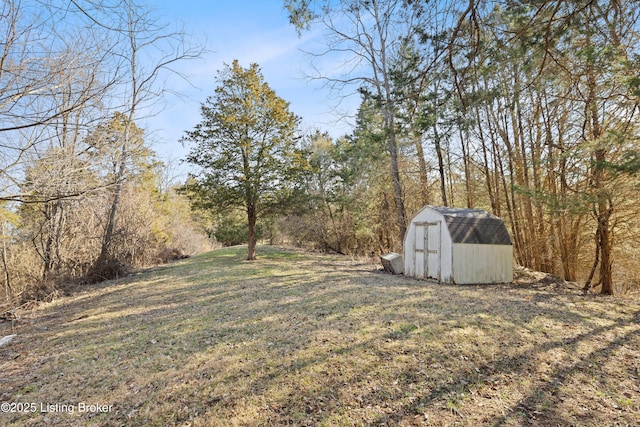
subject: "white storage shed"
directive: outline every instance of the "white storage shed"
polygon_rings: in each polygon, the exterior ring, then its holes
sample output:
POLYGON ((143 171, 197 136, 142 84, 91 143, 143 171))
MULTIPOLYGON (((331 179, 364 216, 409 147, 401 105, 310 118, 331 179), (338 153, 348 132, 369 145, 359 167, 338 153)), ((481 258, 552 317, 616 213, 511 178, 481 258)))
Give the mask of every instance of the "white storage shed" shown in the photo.
POLYGON ((423 279, 434 279, 440 282, 460 284, 506 283, 513 281, 513 251, 511 239, 503 221, 499 218, 482 210, 426 206, 411 219, 404 240, 404 274, 423 279))

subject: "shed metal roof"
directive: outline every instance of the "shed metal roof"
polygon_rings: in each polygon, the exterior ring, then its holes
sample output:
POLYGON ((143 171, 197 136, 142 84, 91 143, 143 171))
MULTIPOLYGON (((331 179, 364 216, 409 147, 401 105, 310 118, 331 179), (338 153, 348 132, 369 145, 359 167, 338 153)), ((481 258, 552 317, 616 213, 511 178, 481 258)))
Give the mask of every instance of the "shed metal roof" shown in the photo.
POLYGON ((445 207, 430 206, 428 207, 443 215, 447 224, 453 243, 478 244, 508 245, 512 244, 509 234, 503 221, 499 218, 483 210, 445 207))

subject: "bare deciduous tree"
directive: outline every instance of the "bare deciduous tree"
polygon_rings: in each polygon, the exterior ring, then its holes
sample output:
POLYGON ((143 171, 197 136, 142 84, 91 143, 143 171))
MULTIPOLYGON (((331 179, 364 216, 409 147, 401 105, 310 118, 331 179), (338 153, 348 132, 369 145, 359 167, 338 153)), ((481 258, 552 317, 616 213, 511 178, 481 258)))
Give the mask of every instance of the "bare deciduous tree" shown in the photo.
POLYGON ((398 101, 393 85, 392 70, 395 63, 400 59, 407 41, 415 38, 421 16, 417 8, 409 7, 402 0, 376 0, 372 1, 348 0, 337 2, 322 2, 318 7, 319 12, 313 11, 311 2, 290 0, 285 2, 292 22, 300 28, 310 25, 320 24, 326 31, 326 39, 327 45, 325 50, 311 53, 315 59, 333 56, 342 61, 337 70, 318 71, 318 75, 311 77, 325 81, 338 92, 354 85, 370 93, 377 102, 382 113, 389 157, 389 168, 396 209, 396 220, 399 242, 403 241, 406 228, 406 211, 399 164, 399 145, 396 113, 398 101))
POLYGON ((123 127, 122 138, 120 142, 120 159, 115 171, 112 201, 104 233, 100 254, 95 264, 96 273, 102 270, 108 261, 122 192, 122 185, 127 176, 127 163, 137 145, 135 141, 133 126, 142 109, 151 107, 167 89, 157 82, 167 72, 173 73, 172 66, 177 62, 198 57, 201 53, 201 49, 187 45, 185 32, 179 31, 167 31, 167 26, 161 24, 147 11, 131 1, 124 1, 118 25, 112 30, 123 40, 121 55, 125 69, 123 85, 122 121, 123 127), (142 60, 143 56, 153 59, 149 62, 142 60))

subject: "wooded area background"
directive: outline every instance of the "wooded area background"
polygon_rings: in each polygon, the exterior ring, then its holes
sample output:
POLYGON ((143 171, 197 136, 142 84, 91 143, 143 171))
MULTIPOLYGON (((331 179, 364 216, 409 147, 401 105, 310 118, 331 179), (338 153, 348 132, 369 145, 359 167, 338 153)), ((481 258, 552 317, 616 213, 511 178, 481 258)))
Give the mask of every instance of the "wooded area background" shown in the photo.
POLYGON ((639 188, 638 99, 640 93, 637 1, 481 1, 455 2, 351 1, 331 2, 292 0, 286 2, 293 23, 302 30, 319 25, 327 34, 326 50, 311 53, 316 60, 332 52, 348 52, 341 77, 316 75, 338 89, 358 81, 363 98, 357 128, 351 136, 333 145, 323 142, 312 144, 318 168, 315 184, 325 203, 312 223, 327 225, 319 231, 327 246, 341 252, 398 250, 407 220, 423 204, 483 208, 506 220, 514 242, 515 262, 526 267, 555 274, 569 281, 583 281, 586 288, 599 286, 602 293, 638 286, 638 192, 639 188), (350 169, 352 181, 339 174, 339 192, 326 174, 345 168, 344 158, 359 165, 350 169), (339 166, 327 166, 328 153, 339 166))
MULTIPOLYGON (((606 294, 640 288, 640 210, 638 203, 640 156, 638 102, 640 96, 639 7, 638 1, 507 1, 419 2, 404 0, 349 0, 333 1, 285 0, 292 22, 302 33, 311 27, 324 30, 326 49, 309 53, 310 66, 332 54, 341 59, 334 75, 310 75, 331 85, 337 98, 349 90, 359 90, 361 102, 353 132, 334 140, 324 129, 296 133, 299 172, 288 205, 267 211, 255 224, 258 237, 273 243, 288 243, 347 254, 372 256, 400 249, 407 222, 424 204, 482 208, 504 219, 514 242, 515 264, 554 274, 606 294)), ((176 62, 198 57, 203 49, 180 29, 174 30, 132 1, 91 2, 19 1, 2 2, 0 69, 0 225, 2 232, 2 312, 27 302, 51 298, 71 284, 116 277, 136 268, 224 244, 244 243, 247 238, 247 213, 237 209, 194 209, 182 186, 168 180, 169 172, 148 147, 151 130, 140 129, 135 123, 152 108, 161 108, 162 76, 176 62)))
POLYGON ((172 190, 165 165, 157 161, 142 130, 134 122, 161 106, 162 80, 172 64, 199 56, 202 48, 190 45, 190 39, 179 29, 171 29, 146 9, 130 1, 95 2, 69 1, 2 1, 0 26, 2 46, 0 54, 0 185, 2 245, 2 312, 26 303, 51 299, 72 285, 117 277, 135 268, 156 263, 182 254, 210 248, 210 243, 202 231, 203 222, 194 217, 187 202, 172 190))

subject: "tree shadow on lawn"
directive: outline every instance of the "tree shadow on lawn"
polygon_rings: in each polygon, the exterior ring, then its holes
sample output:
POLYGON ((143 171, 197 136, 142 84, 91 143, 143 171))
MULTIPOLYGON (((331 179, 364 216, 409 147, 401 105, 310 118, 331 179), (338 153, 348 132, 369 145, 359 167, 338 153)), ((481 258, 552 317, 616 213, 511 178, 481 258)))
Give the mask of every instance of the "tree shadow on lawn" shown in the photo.
MULTIPOLYGON (((36 391, 18 398, 57 402, 97 399, 114 407, 113 412, 72 419, 64 414, 48 414, 50 420, 77 426, 90 421, 100 425, 175 425, 186 422, 195 425, 347 425, 352 424, 377 425, 459 423, 471 425, 475 421, 499 425, 534 423, 533 419, 571 424, 554 397, 565 392, 566 380, 590 364, 605 364, 616 350, 637 342, 638 313, 598 317, 587 308, 568 309, 550 299, 540 304, 516 290, 445 286, 363 271, 352 272, 346 264, 327 262, 326 258, 299 257, 294 265, 285 266, 268 256, 257 263, 243 263, 235 253, 214 261, 205 257, 140 275, 141 282, 124 283, 102 294, 82 295, 65 303, 63 318, 48 310, 37 320, 40 330, 24 334, 27 339, 44 344, 36 351, 41 360, 32 366, 13 367, 25 377, 14 382, 10 395, 14 399, 18 391, 35 384, 36 391), (562 356, 544 379, 526 379, 539 370, 535 365, 542 354, 562 349, 562 356), (542 326, 532 325, 539 319, 562 325, 579 325, 578 334, 571 328, 545 336, 542 326), (518 393, 502 407, 494 405, 500 394, 512 390, 518 393), (581 350, 582 343, 605 342, 595 350, 581 350), (479 407, 468 396, 485 394, 479 407), (566 356, 575 352, 578 361, 566 356), (533 336, 536 346, 526 343, 533 336)), ((42 423, 42 414, 31 414, 14 422, 42 423)))
MULTIPOLYGON (((403 303, 384 302, 390 309, 377 311, 378 318, 387 322, 397 320, 399 327, 389 332, 381 333, 368 340, 335 349, 331 355, 350 355, 375 354, 379 365, 369 371, 365 369, 345 382, 340 376, 330 381, 316 381, 327 385, 305 393, 301 388, 290 394, 290 398, 299 398, 306 404, 305 411, 286 400, 277 407, 275 421, 309 424, 325 422, 329 425, 340 425, 337 420, 357 422, 371 418, 371 413, 355 419, 348 417, 349 412, 356 414, 365 406, 378 406, 380 414, 368 425, 427 424, 414 420, 415 415, 427 414, 436 406, 444 407, 445 411, 433 425, 437 425, 445 420, 473 425, 479 421, 495 425, 548 423, 557 424, 575 424, 576 419, 598 425, 618 419, 623 423, 634 420, 634 409, 612 415, 606 411, 586 417, 571 419, 573 407, 561 407, 556 398, 560 391, 569 394, 567 380, 573 373, 583 371, 587 367, 608 365, 615 350, 623 348, 634 349, 637 358, 638 312, 596 319, 610 324, 601 327, 589 314, 563 311, 559 302, 555 308, 541 307, 514 296, 515 310, 488 326, 486 321, 480 323, 477 328, 507 329, 507 334, 491 338, 509 337, 502 347, 512 351, 500 354, 491 362, 473 360, 461 369, 450 369, 451 375, 437 376, 435 381, 416 380, 424 376, 424 366, 413 364, 404 371, 383 362, 407 355, 425 357, 419 352, 430 348, 384 348, 389 341, 404 341, 423 327, 406 323, 408 314, 402 312, 403 303), (577 334, 572 327, 550 337, 542 330, 540 334, 543 343, 526 347, 526 341, 518 336, 523 324, 538 317, 556 320, 560 327, 578 322, 585 331, 577 334), (477 413, 464 415, 464 398, 460 399, 455 394, 475 392, 485 387, 500 393, 516 392, 516 396, 502 407, 490 408, 484 413, 481 405, 468 410, 477 413), (535 364, 545 362, 546 354, 557 350, 563 353, 560 361, 551 360, 550 369, 539 370, 535 364), (345 410, 336 396, 345 396, 355 391, 358 396, 344 399, 350 407, 345 410), (366 382, 362 380, 365 371, 370 373, 366 382), (403 400, 410 401, 399 406, 393 404, 403 400), (533 377, 521 382, 521 378, 533 377)), ((458 328, 466 313, 456 313, 458 318, 453 319, 440 311, 439 316, 446 326, 441 332, 458 328)), ((606 393, 606 389, 577 395, 576 403, 592 407, 591 400, 599 397, 596 393, 606 393)), ((306 358, 308 364, 298 364, 299 369, 327 364, 328 356, 323 358, 306 358)), ((462 352, 456 353, 452 348, 445 348, 447 355, 436 360, 465 356, 462 352)), ((606 378, 615 379, 598 368, 590 379, 606 378)), ((268 375, 260 389, 265 391, 276 376, 268 375)), ((433 297, 423 301, 425 310, 438 299, 433 297)), ((505 303, 505 299, 493 295, 493 304, 505 303)), ((471 312, 480 313, 484 310, 470 303, 471 312)), ((412 294, 404 288, 403 295, 412 294)))
MULTIPOLYGON (((637 380, 638 369, 628 373, 630 378, 618 378, 606 372, 607 368, 615 370, 625 370, 622 366, 610 367, 612 363, 620 362, 621 357, 614 358, 617 352, 625 349, 631 351, 636 363, 640 362, 638 351, 640 347, 640 311, 630 318, 620 319, 609 325, 598 327, 570 338, 548 342, 530 349, 484 364, 471 366, 460 370, 437 387, 397 410, 394 414, 382 416, 368 425, 432 425, 425 421, 416 422, 411 418, 416 414, 428 413, 428 408, 446 402, 447 406, 441 405, 440 423, 444 419, 453 424, 502 426, 507 425, 632 425, 640 410, 640 400, 637 394, 634 402, 627 408, 621 408, 615 405, 615 396, 607 395, 605 391, 618 389, 622 380, 632 383, 637 380), (572 355, 574 360, 559 363, 542 377, 536 378, 539 355, 558 349, 572 355), (498 410, 502 415, 490 410, 488 402, 467 409, 465 404, 471 403, 470 396, 475 396, 476 400, 504 399, 491 391, 501 384, 518 394, 498 410), (504 381, 517 381, 517 377, 530 377, 529 386, 525 389, 512 388, 504 381), (579 387, 587 385, 574 377, 582 372, 593 388, 582 395, 579 387), (590 341, 605 346, 585 351, 580 349, 581 345, 590 341), (596 382, 600 383, 602 389, 591 395, 596 382), (563 405, 564 401, 573 400, 569 405, 563 405), (608 401, 614 402, 614 409, 608 401)), ((631 398, 631 393, 625 395, 631 398)))
MULTIPOLYGON (((32 325, 25 325, 20 334, 23 341, 22 348, 32 351, 38 366, 31 366, 26 376, 18 361, 13 367, 11 380, 3 383, 10 389, 3 392, 2 399, 24 397, 20 390, 36 390, 48 388, 45 402, 74 402, 78 394, 88 397, 100 396, 101 381, 106 382, 109 377, 114 378, 112 382, 129 383, 136 371, 148 369, 150 379, 163 370, 174 375, 176 366, 188 363, 191 354, 196 354, 213 345, 245 340, 247 325, 260 321, 260 317, 268 313, 271 301, 286 295, 288 306, 297 300, 290 290, 308 283, 315 283, 316 277, 297 273, 294 284, 288 282, 290 278, 286 272, 274 275, 272 271, 254 274, 250 271, 250 278, 233 279, 233 271, 226 276, 203 280, 197 276, 185 278, 182 271, 172 277, 161 269, 144 278, 144 283, 121 283, 109 289, 93 288, 56 306, 52 305, 36 314, 32 325), (258 292, 265 284, 271 286, 270 293, 258 292), (157 362, 163 355, 173 359, 166 363, 157 362), (84 371, 91 371, 92 379, 86 378, 84 371), (95 388, 94 392, 86 392, 91 387, 95 388), (177 284, 180 279, 187 283, 177 284), (55 381, 55 387, 48 386, 55 381)), ((121 417, 128 405, 111 400, 121 417)), ((260 328, 251 327, 249 333, 259 333, 268 323, 264 321, 260 328)))
MULTIPOLYGON (((404 421, 406 416, 428 412, 431 404, 438 401, 449 404, 451 391, 472 389, 472 384, 502 377, 506 375, 527 376, 534 368, 530 367, 537 355, 558 348, 565 350, 585 341, 633 324, 633 320, 621 320, 610 326, 597 328, 570 338, 548 342, 537 348, 528 348, 511 356, 506 356, 489 363, 473 364, 447 378, 442 376, 435 381, 412 381, 424 376, 424 366, 413 364, 409 369, 401 370, 389 363, 397 357, 421 357, 428 360, 420 351, 429 351, 429 346, 400 348, 389 342, 402 342, 423 327, 409 323, 418 312, 402 312, 406 299, 429 290, 429 284, 413 291, 402 284, 396 288, 391 297, 381 298, 380 293, 368 293, 365 298, 354 301, 347 298, 343 291, 326 291, 325 312, 331 316, 331 323, 323 322, 322 326, 329 329, 336 324, 342 328, 326 339, 330 347, 309 336, 324 330, 319 326, 307 333, 307 340, 316 351, 309 357, 297 357, 295 352, 310 346, 293 346, 288 349, 294 352, 288 360, 287 352, 269 357, 286 358, 281 366, 272 366, 267 375, 252 378, 251 384, 240 395, 262 396, 266 406, 261 413, 271 414, 263 423, 292 423, 298 425, 321 423, 336 425, 366 420, 376 413, 382 413, 370 425, 392 424, 404 421), (353 309, 375 314, 374 318, 380 325, 375 329, 374 336, 364 340, 357 336, 366 325, 355 321, 340 321, 353 309), (296 387, 280 383, 280 378, 297 375, 296 387), (264 397, 273 388, 280 388, 282 398, 264 397), (336 345, 344 336, 355 344, 336 345), (336 310, 335 301, 346 299, 340 310, 336 310), (311 370, 311 380, 299 374, 311 370), (412 402, 396 406, 396 402, 404 399, 412 402), (420 386, 434 391, 426 396, 420 386), (357 368, 347 359, 356 359, 357 368), (368 412, 364 407, 378 407, 368 412), (371 310, 363 310, 363 306, 370 306, 371 310)), ((514 346, 525 344, 518 336, 517 325, 528 322, 532 317, 560 318, 563 323, 590 321, 588 316, 546 308, 529 308, 529 310, 516 310, 505 319, 499 320, 491 328, 502 327, 515 336, 514 346)), ((563 422, 563 418, 552 412, 553 405, 543 401, 543 407, 535 408, 530 416, 563 422)), ((463 323, 464 312, 452 317, 441 311, 437 315, 444 325, 442 332, 459 327, 450 323, 463 323)), ((561 379, 564 371, 570 372, 581 367, 579 361, 550 375, 556 380, 561 379)), ((240 413, 246 400, 243 396, 240 403, 234 398, 224 398, 225 406, 238 407, 240 413)), ((428 295, 421 306, 426 309, 440 298, 428 295)), ((513 404, 508 410, 513 412, 529 402, 525 397, 521 405, 513 404)), ((634 333, 621 340, 619 345, 626 344, 635 337, 634 333)), ((545 392, 544 380, 532 396, 545 392)), ((526 385, 515 389, 519 394, 529 390, 526 385)), ((361 285, 361 278, 348 280, 353 285, 361 285)), ((448 357, 458 356, 453 350, 445 348, 448 357)), ((596 351, 589 358, 610 354, 596 351)), ((520 300, 515 301, 522 306, 532 305, 520 300)), ((474 312, 482 312, 475 306, 470 304, 474 312)), ((266 330, 278 329, 273 325, 266 330)), ((277 348, 282 348, 281 344, 273 344, 277 348)))

